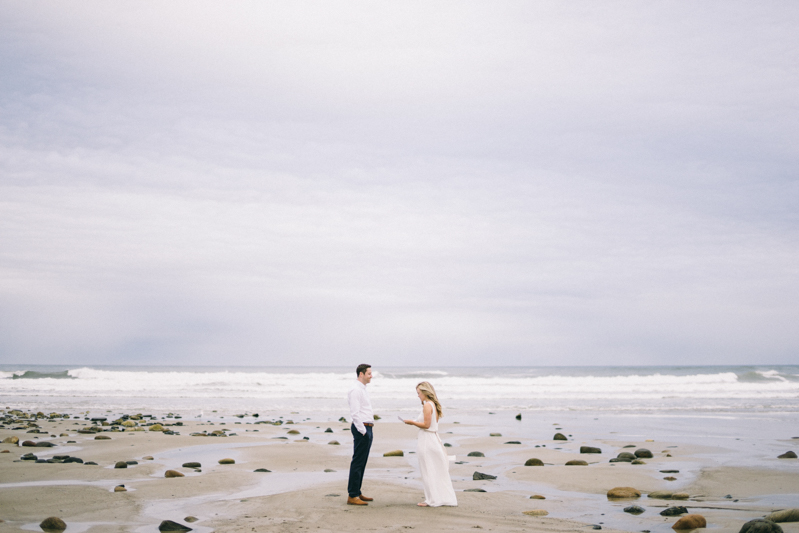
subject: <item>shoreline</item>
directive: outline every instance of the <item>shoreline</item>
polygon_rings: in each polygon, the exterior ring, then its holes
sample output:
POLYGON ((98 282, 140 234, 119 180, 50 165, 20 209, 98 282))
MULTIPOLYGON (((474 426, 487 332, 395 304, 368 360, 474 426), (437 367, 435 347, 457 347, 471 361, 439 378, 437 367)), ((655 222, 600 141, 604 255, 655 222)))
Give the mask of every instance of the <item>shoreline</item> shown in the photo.
MULTIPOLYGON (((554 415, 519 421, 508 411, 489 414, 475 412, 442 418, 440 434, 460 463, 450 469, 460 506, 456 508, 420 509, 415 506, 422 493, 414 456, 416 431, 391 421, 393 412, 381 413, 363 487, 377 500, 367 508, 357 509, 346 505, 346 478, 351 452, 349 426, 325 414, 293 412, 229 419, 226 415, 202 421, 156 416, 136 423, 162 422, 179 436, 150 431, 105 431, 93 435, 76 432, 92 424, 92 416, 66 419, 37 419, 42 435, 0 427, 0 440, 15 434, 22 440, 53 441, 55 448, 0 445, 0 482, 0 531, 39 531, 38 522, 51 515, 63 517, 71 531, 106 531, 111 523, 117 531, 155 531, 161 519, 182 523, 191 514, 200 520, 187 525, 197 531, 298 531, 303 528, 331 531, 403 530, 404 526, 424 530, 490 529, 494 531, 584 531, 596 525, 608 530, 668 533, 676 519, 658 515, 666 505, 684 505, 707 517, 710 528, 736 533, 744 522, 799 501, 799 462, 795 459, 776 459, 776 450, 799 449, 799 440, 789 437, 781 416, 764 417, 752 427, 769 427, 765 435, 734 437, 724 425, 714 434, 685 432, 700 427, 689 421, 661 433, 675 433, 675 439, 647 438, 647 425, 657 426, 660 420, 637 420, 631 425, 618 422, 628 417, 554 415), (640 465, 608 462, 627 445, 651 450, 653 457, 640 465), (65 454, 97 464, 43 464, 20 460, 20 456, 31 451, 42 459, 65 454), (645 493, 640 499, 619 502, 607 499, 606 491, 617 486, 632 486, 645 493), (691 496, 687 501, 655 500, 645 495, 656 490, 686 491, 691 496), (198 437, 190 433, 225 430, 234 437, 198 437), (476 471, 498 476, 496 480, 474 481, 471 475, 476 471), (622 508, 636 503, 647 511, 635 517, 622 508), (541 458, 545 467, 523 467, 531 456, 541 458), (368 523, 352 525, 353 515, 368 512, 368 523), (598 446, 601 454, 580 454, 579 446, 598 446), (170 468, 185 474, 183 478, 167 479, 163 473, 170 468), (191 460, 201 462, 201 473, 180 465, 191 460), (566 442, 551 440, 557 429, 570 436, 566 442), (117 461, 138 461, 124 470, 112 468, 117 461), (526 516, 523 511, 547 510, 547 517, 526 516), (405 457, 383 457, 384 452, 402 449, 405 457), (571 459, 586 460, 588 466, 564 466, 571 459), (671 482, 659 470, 678 470, 671 482), (234 458, 235 465, 219 465, 221 458, 234 458), (482 451, 486 457, 467 457, 470 451, 482 451), (128 492, 112 492, 118 484, 124 484, 128 492), (281 415, 283 425, 269 424, 281 415), (547 499, 531 500, 533 494, 541 494, 547 499), (467 489, 482 489, 487 492, 463 492, 467 489), (255 473, 261 467, 272 472, 255 473)), ((799 523, 781 524, 785 533, 799 533, 799 523)), ((106 424, 123 413, 105 413, 106 424)), ((739 429, 751 428, 748 417, 739 429)))

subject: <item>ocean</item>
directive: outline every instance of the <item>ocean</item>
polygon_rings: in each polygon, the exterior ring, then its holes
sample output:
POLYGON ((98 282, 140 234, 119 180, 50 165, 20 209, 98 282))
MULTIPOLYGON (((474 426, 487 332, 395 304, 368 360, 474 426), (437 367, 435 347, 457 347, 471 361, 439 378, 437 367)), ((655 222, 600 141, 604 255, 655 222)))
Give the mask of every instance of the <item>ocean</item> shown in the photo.
MULTIPOLYGON (((418 410, 414 386, 423 379, 433 383, 447 412, 540 411, 598 413, 658 413, 664 415, 677 412, 708 413, 799 413, 799 365, 759 365, 753 366, 541 367, 375 368, 370 393, 376 412, 401 412, 418 410)), ((98 410, 200 413, 216 412, 222 414, 292 411, 331 413, 347 413, 346 394, 355 379, 354 368, 260 367, 200 367, 40 365, 0 365, 0 407, 62 412, 98 410)))

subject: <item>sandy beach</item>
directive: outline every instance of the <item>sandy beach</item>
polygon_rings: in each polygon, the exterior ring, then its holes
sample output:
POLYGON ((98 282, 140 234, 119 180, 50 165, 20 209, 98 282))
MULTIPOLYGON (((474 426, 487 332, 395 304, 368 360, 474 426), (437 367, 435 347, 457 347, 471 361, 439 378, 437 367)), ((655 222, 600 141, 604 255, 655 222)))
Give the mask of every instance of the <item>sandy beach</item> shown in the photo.
MULTIPOLYGON (((780 509, 799 507, 799 462, 795 459, 777 459, 770 449, 796 449, 799 441, 788 436, 760 445, 763 453, 743 462, 737 449, 705 444, 706 438, 668 442, 658 439, 629 440, 609 433, 603 438, 586 427, 584 438, 579 427, 540 420, 517 425, 512 412, 443 418, 440 435, 457 461, 450 469, 459 502, 458 508, 418 508, 415 504, 422 499, 421 483, 415 467, 415 429, 393 422, 379 421, 365 479, 365 492, 376 500, 366 508, 346 506, 346 481, 351 449, 350 426, 327 415, 293 413, 238 417, 228 416, 202 421, 156 416, 133 421, 138 427, 111 426, 124 413, 104 413, 105 424, 72 413, 70 418, 31 418, 29 413, 12 415, 7 412, 0 439, 17 436, 20 444, 2 443, 0 452, 0 531, 37 531, 43 518, 58 516, 67 523, 69 532, 156 532, 162 520, 172 520, 199 532, 306 531, 517 531, 582 531, 591 530, 668 532, 679 517, 662 517, 660 511, 678 504, 706 517, 710 529, 737 533, 745 522, 780 509), (653 453, 640 464, 609 461, 623 451, 634 452, 643 448, 653 453), (632 500, 610 500, 607 491, 622 486, 637 488, 643 496, 632 500), (44 463, 20 458, 32 452, 40 461, 64 456, 79 457, 84 463, 44 463), (647 497, 654 491, 687 493, 689 499, 680 501, 647 497), (20 446, 25 441, 54 443, 54 447, 20 446), (637 516, 623 511, 632 504, 646 509, 637 516), (602 453, 580 453, 580 446, 598 446, 602 453), (154 422, 179 435, 149 430, 154 422), (473 480, 475 471, 492 475, 497 479, 473 480), (545 466, 523 466, 530 458, 539 458, 545 466), (551 439, 558 429, 568 436, 566 442, 551 439), (403 457, 383 457, 384 452, 403 450, 403 457), (165 478, 167 469, 182 473, 183 477, 165 478), (94 425, 101 433, 77 433, 94 425), (588 465, 565 465, 570 460, 585 460, 588 465), (229 436, 198 436, 216 430, 229 436), (535 510, 547 512, 543 517, 523 514, 535 510), (182 466, 190 461, 202 464, 199 468, 182 466), (124 468, 114 468, 120 462, 135 462, 124 468), (233 459, 235 464, 219 464, 221 459, 233 459), (486 457, 467 456, 478 450, 486 457), (502 436, 489 436, 498 427, 502 436), (459 417, 473 422, 455 423, 459 417), (114 492, 122 484, 126 490, 114 492)), ((799 523, 782 523, 783 531, 799 533, 799 523)))

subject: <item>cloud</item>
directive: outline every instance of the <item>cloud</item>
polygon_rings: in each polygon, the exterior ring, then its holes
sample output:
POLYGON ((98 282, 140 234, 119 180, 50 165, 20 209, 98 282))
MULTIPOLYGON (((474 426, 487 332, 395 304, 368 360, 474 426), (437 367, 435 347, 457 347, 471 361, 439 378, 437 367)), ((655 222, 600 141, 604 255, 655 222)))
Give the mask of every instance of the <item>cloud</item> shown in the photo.
POLYGON ((347 9, 323 3, 137 4, 14 4, 0 28, 0 59, 6 76, 0 83, 0 314, 0 353, 14 361, 141 363, 342 364, 367 356, 376 364, 617 364, 789 362, 796 350, 797 288, 796 148, 787 140, 796 137, 795 9, 790 6, 707 5, 477 4, 383 6, 366 3, 347 9))

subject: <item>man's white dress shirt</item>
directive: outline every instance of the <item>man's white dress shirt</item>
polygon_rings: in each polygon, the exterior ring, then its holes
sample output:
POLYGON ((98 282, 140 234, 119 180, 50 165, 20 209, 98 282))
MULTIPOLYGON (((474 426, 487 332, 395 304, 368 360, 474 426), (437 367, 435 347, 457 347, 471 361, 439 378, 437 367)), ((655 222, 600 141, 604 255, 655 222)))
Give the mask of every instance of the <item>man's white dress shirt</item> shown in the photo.
POLYGON ((365 385, 357 380, 355 384, 348 394, 348 400, 352 422, 355 426, 358 432, 365 436, 366 433, 365 422, 374 423, 374 415, 368 393, 365 385))

